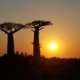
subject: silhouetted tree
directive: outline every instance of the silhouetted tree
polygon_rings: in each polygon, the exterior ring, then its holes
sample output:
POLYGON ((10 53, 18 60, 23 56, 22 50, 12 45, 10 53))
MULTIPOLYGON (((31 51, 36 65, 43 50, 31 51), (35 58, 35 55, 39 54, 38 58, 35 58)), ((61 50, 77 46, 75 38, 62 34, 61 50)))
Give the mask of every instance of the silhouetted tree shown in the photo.
POLYGON ((18 52, 17 50, 15 54, 19 55, 19 51, 18 52))
POLYGON ((27 53, 25 53, 25 57, 27 57, 27 53))
POLYGON ((39 31, 43 29, 44 27, 43 26, 53 25, 52 24, 50 21, 38 20, 34 20, 36 21, 32 21, 31 23, 25 24, 27 25, 31 28, 34 28, 32 30, 34 33, 34 40, 32 44, 33 44, 33 53, 34 61, 37 62, 35 61, 40 61, 40 51, 39 38, 39 31))
POLYGON ((13 23, 9 22, 5 22, 5 23, 0 24, 0 30, 4 32, 8 35, 8 39, 7 50, 7 54, 12 55, 14 54, 14 43, 13 34, 18 31, 24 27, 22 24, 13 23))

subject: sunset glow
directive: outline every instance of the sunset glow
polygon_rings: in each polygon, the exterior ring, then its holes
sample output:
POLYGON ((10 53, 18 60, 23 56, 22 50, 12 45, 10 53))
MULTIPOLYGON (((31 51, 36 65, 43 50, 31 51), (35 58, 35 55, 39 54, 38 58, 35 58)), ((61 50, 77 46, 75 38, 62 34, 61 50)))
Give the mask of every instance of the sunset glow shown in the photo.
POLYGON ((49 48, 52 50, 56 50, 57 46, 56 44, 52 43, 49 45, 49 48))
MULTIPOLYGON (((41 55, 44 55, 46 57, 50 57, 54 56, 62 58, 80 58, 80 22, 79 24, 80 18, 80 0, 46 0, 12 0, 0 0, 0 19, 1 17, 0 24, 1 24, 5 22, 11 22, 24 24, 29 23, 35 20, 39 20, 52 21, 50 22, 54 24, 53 25, 47 26, 42 26, 46 28, 42 28, 39 32, 39 37, 40 51, 41 55), (54 44, 56 45, 53 45, 54 44)), ((28 29, 22 29, 13 35, 14 39, 14 52, 19 51, 19 53, 24 52, 22 53, 27 53, 29 55, 33 55, 33 45, 30 43, 34 41, 34 34, 31 30, 31 28, 26 28, 28 29)), ((1 56, 7 53, 7 36, 4 32, 0 30, 0 56, 1 56)))

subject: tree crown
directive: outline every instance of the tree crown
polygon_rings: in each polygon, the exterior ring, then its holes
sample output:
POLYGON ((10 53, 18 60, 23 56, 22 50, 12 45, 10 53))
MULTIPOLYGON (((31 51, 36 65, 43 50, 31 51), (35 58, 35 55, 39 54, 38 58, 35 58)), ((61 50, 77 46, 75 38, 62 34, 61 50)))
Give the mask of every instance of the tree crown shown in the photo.
POLYGON ((1 30, 6 33, 7 33, 7 34, 12 32, 13 33, 17 32, 19 30, 24 27, 24 25, 17 23, 6 22, 1 24, 0 25, 0 30, 1 30))
POLYGON ((33 21, 29 23, 26 24, 26 27, 31 28, 39 28, 43 26, 54 25, 49 21, 40 20, 36 20, 34 21, 33 21))

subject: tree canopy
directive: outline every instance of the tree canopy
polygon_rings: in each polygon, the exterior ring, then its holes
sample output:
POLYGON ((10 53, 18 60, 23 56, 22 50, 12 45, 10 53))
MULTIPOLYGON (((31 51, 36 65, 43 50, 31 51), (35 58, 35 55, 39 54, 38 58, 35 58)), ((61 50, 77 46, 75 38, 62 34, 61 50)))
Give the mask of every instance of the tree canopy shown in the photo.
POLYGON ((8 34, 9 33, 14 33, 18 31, 19 30, 24 27, 24 25, 17 23, 6 22, 1 24, 0 25, 0 30, 1 30, 6 33, 8 34))
POLYGON ((36 20, 34 21, 33 21, 29 23, 26 24, 26 27, 30 28, 34 28, 38 27, 39 28, 43 26, 54 25, 49 21, 40 20, 36 20))

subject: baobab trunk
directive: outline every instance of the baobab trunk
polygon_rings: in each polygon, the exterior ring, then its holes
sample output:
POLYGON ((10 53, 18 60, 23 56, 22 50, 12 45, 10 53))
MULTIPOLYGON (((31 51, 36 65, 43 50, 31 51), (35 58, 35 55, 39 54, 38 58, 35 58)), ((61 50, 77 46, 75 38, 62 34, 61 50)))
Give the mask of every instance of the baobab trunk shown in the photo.
POLYGON ((8 37, 7 50, 7 54, 12 55, 14 55, 14 44, 13 33, 8 33, 8 37))
POLYGON ((39 62, 40 60, 40 51, 39 38, 39 29, 35 29, 34 33, 34 37, 33 48, 33 52, 34 62, 39 62))

